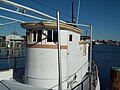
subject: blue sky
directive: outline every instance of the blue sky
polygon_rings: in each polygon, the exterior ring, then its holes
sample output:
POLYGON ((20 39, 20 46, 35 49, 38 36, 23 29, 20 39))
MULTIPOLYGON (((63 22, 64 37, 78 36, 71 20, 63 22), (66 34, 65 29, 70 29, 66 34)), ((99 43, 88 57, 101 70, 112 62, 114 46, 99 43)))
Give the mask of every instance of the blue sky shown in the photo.
MULTIPOLYGON (((111 40, 116 40, 120 41, 120 0, 79 0, 81 1, 80 10, 80 14, 79 19, 80 19, 79 23, 83 23, 82 22, 90 24, 93 26, 93 35, 94 39, 98 39, 103 40, 103 39, 108 40, 113 39, 111 40)), ((55 17, 56 15, 56 11, 54 10, 59 10, 62 12, 60 16, 62 20, 69 21, 71 21, 71 18, 67 16, 71 16, 71 4, 72 0, 10 0, 18 3, 33 8, 50 15, 55 17), (46 5, 52 8, 53 9, 50 9, 40 4, 34 2, 32 1, 36 1, 38 2, 46 5)), ((6 35, 14 31, 16 31, 20 34, 18 35, 24 35, 25 33, 25 31, 24 30, 20 28, 20 23, 16 23, 18 24, 14 24, 5 26, 0 26, 0 35, 6 35)), ((26 21, 35 21, 35 20, 18 15, 10 13, 0 10, 0 15, 3 15, 12 17, 25 20, 26 21)), ((75 8, 74 7, 75 13, 75 17, 77 14, 77 10, 78 0, 74 0, 75 4, 74 2, 75 8)), ((9 21, 10 20, 1 19, 0 17, 0 23, 4 23, 9 21)), ((0 6, 6 7, 10 7, 9 6, 8 6, 4 4, 0 3, 0 6)), ((16 8, 11 7, 9 8, 14 9, 16 8)), ((85 30, 87 30, 86 27, 85 30)))

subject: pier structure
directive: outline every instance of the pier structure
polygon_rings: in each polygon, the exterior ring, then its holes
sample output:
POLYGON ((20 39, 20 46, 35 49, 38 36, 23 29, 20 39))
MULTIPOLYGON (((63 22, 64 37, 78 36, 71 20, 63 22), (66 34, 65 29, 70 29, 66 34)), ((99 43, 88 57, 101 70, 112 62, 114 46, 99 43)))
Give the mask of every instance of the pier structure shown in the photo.
POLYGON ((110 71, 110 90, 120 90, 120 67, 112 67, 110 71))
POLYGON ((20 54, 23 55, 25 46, 25 42, 23 41, 16 42, 18 41, 11 42, 7 41, 6 41, 4 42, 0 42, 0 55, 1 57, 6 56, 15 56, 20 54))

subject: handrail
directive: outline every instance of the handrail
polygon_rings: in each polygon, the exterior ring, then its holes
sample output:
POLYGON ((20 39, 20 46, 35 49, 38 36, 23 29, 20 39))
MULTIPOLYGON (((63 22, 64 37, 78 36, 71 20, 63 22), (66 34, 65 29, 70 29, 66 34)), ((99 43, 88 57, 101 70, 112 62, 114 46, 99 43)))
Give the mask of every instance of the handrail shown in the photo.
MULTIPOLYGON (((93 79, 93 81, 92 81, 95 86, 91 88, 93 89, 91 90, 95 90, 96 86, 98 82, 94 82, 97 80, 98 80, 98 69, 96 64, 95 63, 94 61, 92 64, 92 73, 93 71, 92 75, 93 79), (95 76, 93 75, 94 72, 95 74, 95 76), (94 80, 94 76, 95 78, 94 80), (94 69, 93 70, 93 68, 94 68, 94 69)), ((84 90, 83 84, 84 82, 85 81, 89 78, 91 77, 91 73, 89 73, 89 75, 81 82, 71 89, 72 90, 73 90, 80 86, 81 84, 81 90, 84 90)), ((90 83, 90 82, 89 81, 89 83, 90 83)))
POLYGON ((82 85, 82 90, 83 90, 83 82, 89 78, 90 76, 90 72, 88 76, 89 77, 87 77, 81 82, 71 89, 72 90, 73 90, 79 86, 82 85))
MULTIPOLYGON (((68 78, 61 82, 63 83, 69 79, 74 75, 80 71, 87 63, 87 60, 84 65, 71 75, 69 76, 68 77, 68 78)), ((52 87, 50 89, 54 88, 59 85, 57 84, 52 87)))
MULTIPOLYGON (((28 7, 26 6, 24 6, 20 4, 10 1, 6 0, 0 0, 0 2, 1 2, 8 5, 17 7, 18 8, 32 12, 37 14, 51 19, 56 21, 57 19, 56 18, 42 12, 36 10, 28 7)), ((72 23, 68 23, 62 20, 60 20, 60 23, 64 23, 72 25, 77 25, 78 26, 89 27, 90 29, 91 25, 87 24, 80 24, 72 23)), ((20 13, 21 12, 17 12, 17 10, 16 13, 20 13)), ((25 14, 28 16, 31 16, 27 14, 25 14)), ((25 15, 24 12, 23 15, 25 15)), ((33 15, 32 17, 34 17, 33 15)), ((37 16, 36 18, 38 18, 37 16)), ((2 8, 2 7, 1 6, 1 8, 2 8)), ((15 11, 14 11, 14 12, 15 12, 15 11)))

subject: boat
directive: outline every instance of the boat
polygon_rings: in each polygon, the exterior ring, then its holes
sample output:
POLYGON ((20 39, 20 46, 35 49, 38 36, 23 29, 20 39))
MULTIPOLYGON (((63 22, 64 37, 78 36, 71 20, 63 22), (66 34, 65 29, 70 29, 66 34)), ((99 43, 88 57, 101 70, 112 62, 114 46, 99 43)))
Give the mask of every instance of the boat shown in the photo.
MULTIPOLYGON (((56 20, 44 20, 40 22, 27 22, 21 23, 21 27, 25 29, 26 31, 26 38, 27 48, 26 53, 27 51, 26 58, 25 72, 24 74, 24 70, 11 70, 11 69, 6 72, 8 72, 6 77, 2 77, 0 78, 1 82, 0 87, 4 88, 5 87, 6 87, 12 90, 12 89, 19 90, 17 89, 31 90, 35 89, 36 90, 50 90, 54 89, 63 90, 100 90, 100 85, 97 66, 93 60, 92 59, 92 26, 90 25, 67 23, 64 21, 59 20, 59 11, 57 11, 57 18, 51 18, 56 20), (84 32, 84 31, 76 27, 77 25, 89 27, 91 31, 90 38, 81 36, 84 32), (89 55, 89 48, 90 50, 90 60, 88 59, 89 55), (13 73, 13 75, 10 74, 13 73)), ((23 8, 23 6, 6 0, 0 0, 1 1, 5 3, 23 8)), ((1 76, 3 76, 7 74, 5 73, 1 73, 2 72, 1 70, 0 75, 1 76)), ((24 6, 24 9, 31 10, 31 11, 34 9, 25 8, 24 6)))
MULTIPOLYGON (((25 83, 30 84, 28 85, 38 86, 50 89, 57 89, 58 87, 57 80, 58 82, 58 76, 59 72, 57 66, 58 68, 58 42, 57 44, 58 40, 57 24, 53 22, 47 21, 43 21, 45 22, 37 22, 23 23, 21 24, 22 28, 26 29, 27 35, 27 63, 26 61, 25 83)), ((91 76, 89 72, 89 68, 88 55, 89 41, 85 40, 84 41, 80 39, 80 34, 83 33, 83 30, 81 30, 73 26, 72 26, 65 24, 60 24, 60 33, 61 37, 60 44, 60 49, 61 51, 59 52, 61 56, 60 55, 62 74, 62 89, 75 89, 79 87, 75 87, 78 86, 80 87, 78 88, 84 88, 79 90, 90 90, 89 89, 89 82, 90 76, 93 81, 90 83, 94 84, 95 87, 92 88, 95 88, 99 84, 98 73, 96 65, 93 62, 92 69, 92 74, 95 74, 91 76)), ((97 89, 91 89, 94 90, 99 90, 97 89)))

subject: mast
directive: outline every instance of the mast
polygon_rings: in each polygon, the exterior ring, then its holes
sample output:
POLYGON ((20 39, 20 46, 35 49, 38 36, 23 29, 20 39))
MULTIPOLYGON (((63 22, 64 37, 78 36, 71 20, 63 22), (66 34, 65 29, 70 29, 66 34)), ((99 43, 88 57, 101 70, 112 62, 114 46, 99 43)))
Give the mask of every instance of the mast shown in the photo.
POLYGON ((60 42, 60 32, 59 19, 59 11, 57 11, 57 23, 58 37, 58 90, 62 90, 62 72, 61 59, 61 55, 60 42))
POLYGON ((72 23, 75 23, 74 11, 74 0, 72 0, 72 23))
POLYGON ((79 17, 80 11, 80 0, 79 0, 78 7, 77 18, 76 24, 77 23, 78 24, 79 17))

